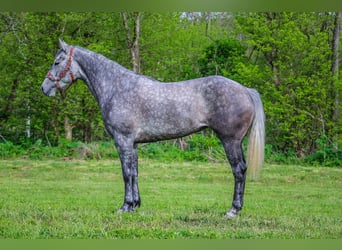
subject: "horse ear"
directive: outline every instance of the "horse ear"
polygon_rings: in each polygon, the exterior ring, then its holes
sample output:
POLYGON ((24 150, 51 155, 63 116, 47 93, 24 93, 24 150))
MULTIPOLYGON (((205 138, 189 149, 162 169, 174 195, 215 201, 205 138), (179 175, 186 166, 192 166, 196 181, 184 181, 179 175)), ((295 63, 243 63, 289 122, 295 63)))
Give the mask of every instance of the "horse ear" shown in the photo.
POLYGON ((59 47, 65 51, 67 51, 68 46, 63 40, 59 38, 59 47))

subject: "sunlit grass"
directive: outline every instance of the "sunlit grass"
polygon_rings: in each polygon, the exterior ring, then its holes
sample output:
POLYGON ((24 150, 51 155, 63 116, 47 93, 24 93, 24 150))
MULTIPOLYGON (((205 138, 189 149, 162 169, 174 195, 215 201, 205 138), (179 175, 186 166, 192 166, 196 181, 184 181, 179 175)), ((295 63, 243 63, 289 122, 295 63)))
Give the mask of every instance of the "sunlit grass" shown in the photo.
POLYGON ((228 164, 219 164, 184 162, 163 162, 147 160, 140 160, 139 177, 142 205, 135 214, 118 214, 117 210, 123 202, 123 183, 119 161, 44 161, 16 160, 14 161, 0 161, 0 238, 23 238, 27 239, 46 238, 210 238, 265 238, 288 239, 321 238, 325 239, 342 238, 342 169, 272 165, 266 165, 259 180, 255 182, 247 182, 244 208, 239 217, 233 220, 225 219, 224 214, 230 207, 233 190, 233 178, 228 164))

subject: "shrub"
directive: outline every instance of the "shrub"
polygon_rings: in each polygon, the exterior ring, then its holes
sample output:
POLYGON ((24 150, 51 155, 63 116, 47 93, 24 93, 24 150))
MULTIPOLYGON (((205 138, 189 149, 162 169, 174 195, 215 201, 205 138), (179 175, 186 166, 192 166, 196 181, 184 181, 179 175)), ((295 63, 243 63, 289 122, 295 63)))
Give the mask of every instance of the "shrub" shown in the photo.
POLYGON ((26 151, 22 149, 21 146, 14 145, 12 142, 8 141, 7 141, 3 143, 0 143, 0 155, 1 159, 14 158, 23 156, 25 152, 26 151))
POLYGON ((305 163, 312 165, 316 165, 332 167, 342 167, 342 150, 336 148, 332 145, 331 141, 327 136, 323 134, 320 138, 316 140, 316 142, 319 146, 319 148, 315 153, 311 155, 306 157, 304 160, 305 163))
MULTIPOLYGON (((114 145, 113 141, 105 141, 93 142, 88 144, 77 141, 74 142, 62 139, 58 141, 58 145, 52 147, 44 144, 43 140, 38 140, 34 142, 26 141, 16 145, 9 141, 0 143, 0 159, 12 159, 26 157, 34 160, 51 159, 77 159, 90 160, 113 159, 118 159, 118 153, 114 145)), ((218 138, 212 134, 204 132, 195 134, 185 138, 187 146, 182 150, 175 141, 164 141, 139 145, 139 157, 161 161, 187 161, 210 162, 227 162, 226 156, 223 148, 218 138)), ((319 148, 315 153, 304 158, 298 158, 295 152, 280 152, 271 145, 267 144, 265 148, 265 162, 279 164, 315 165, 331 167, 342 167, 342 150, 336 149, 332 146, 329 139, 322 135, 317 141, 319 148)), ((243 143, 243 148, 246 153, 247 139, 243 143)))

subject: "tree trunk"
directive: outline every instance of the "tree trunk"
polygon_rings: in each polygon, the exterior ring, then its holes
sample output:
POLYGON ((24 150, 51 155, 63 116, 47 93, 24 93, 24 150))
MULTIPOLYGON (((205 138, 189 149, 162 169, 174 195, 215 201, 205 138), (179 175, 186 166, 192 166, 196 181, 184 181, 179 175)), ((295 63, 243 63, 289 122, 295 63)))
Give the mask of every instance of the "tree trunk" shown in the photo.
POLYGON ((27 104, 27 111, 28 113, 26 119, 26 129, 25 134, 26 132, 26 137, 29 138, 31 137, 31 121, 30 110, 30 106, 31 105, 27 104))
POLYGON ((140 29, 141 13, 139 12, 134 12, 128 19, 127 14, 126 12, 122 12, 121 15, 123 19, 123 23, 125 28, 128 47, 130 50, 131 58, 133 67, 133 71, 137 73, 140 73, 140 60, 139 41, 140 29), (129 19, 133 20, 133 34, 131 34, 131 31, 129 23, 129 19))
POLYGON ((278 67, 276 65, 272 64, 272 68, 273 74, 274 82, 277 87, 279 87, 280 84, 278 67))
POLYGON ((85 138, 83 138, 86 143, 90 143, 91 141, 91 124, 90 122, 85 124, 83 130, 84 132, 83 137, 85 138))
POLYGON ((65 115, 64 118, 64 123, 65 137, 67 140, 72 141, 72 130, 73 128, 71 124, 70 123, 69 119, 67 115, 65 115))
MULTIPOLYGON (((339 41, 341 28, 342 12, 336 12, 335 14, 334 25, 333 35, 332 48, 332 66, 333 84, 334 104, 334 108, 332 120, 333 120, 335 127, 335 128, 339 129, 340 111, 339 90, 340 92, 339 79, 339 41)), ((337 148, 338 146, 338 138, 333 138, 335 143, 334 147, 337 148)), ((338 137, 339 131, 338 130, 336 134, 335 132, 336 137, 338 137)))

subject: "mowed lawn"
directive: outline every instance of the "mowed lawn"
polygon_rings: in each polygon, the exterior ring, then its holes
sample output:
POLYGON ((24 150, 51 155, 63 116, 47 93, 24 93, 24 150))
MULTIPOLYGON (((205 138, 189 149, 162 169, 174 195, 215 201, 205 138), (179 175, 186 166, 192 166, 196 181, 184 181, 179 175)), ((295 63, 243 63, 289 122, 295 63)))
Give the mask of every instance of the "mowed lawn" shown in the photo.
POLYGON ((142 205, 135 213, 121 214, 116 213, 123 201, 123 183, 119 161, 61 161, 1 160, 0 165, 0 239, 48 239, 130 238, 177 238, 272 239, 294 239, 319 238, 323 239, 342 238, 342 169, 313 167, 270 165, 266 164, 258 181, 248 181, 246 185, 245 206, 239 217, 232 220, 226 219, 223 214, 229 209, 232 199, 234 181, 228 164, 195 162, 161 162, 149 160, 140 160, 139 179, 142 205))

